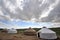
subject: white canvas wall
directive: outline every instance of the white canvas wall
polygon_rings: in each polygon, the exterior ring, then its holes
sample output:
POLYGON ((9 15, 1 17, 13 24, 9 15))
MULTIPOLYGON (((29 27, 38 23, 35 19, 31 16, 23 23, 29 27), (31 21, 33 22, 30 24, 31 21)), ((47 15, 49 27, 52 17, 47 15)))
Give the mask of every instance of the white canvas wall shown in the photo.
MULTIPOLYGON (((56 39, 57 38, 56 34, 57 33, 47 28, 43 28, 36 33, 38 34, 39 32, 40 38, 45 39, 56 39)), ((37 34, 37 36, 38 36, 38 35, 37 34)))
POLYGON ((8 29, 8 33, 17 33, 17 30, 15 29, 8 29))

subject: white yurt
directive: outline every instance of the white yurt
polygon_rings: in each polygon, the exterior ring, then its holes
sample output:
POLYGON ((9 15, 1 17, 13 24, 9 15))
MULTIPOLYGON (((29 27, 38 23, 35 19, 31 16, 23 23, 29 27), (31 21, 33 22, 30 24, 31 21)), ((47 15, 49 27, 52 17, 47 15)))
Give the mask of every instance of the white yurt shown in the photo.
POLYGON ((42 28, 42 29, 37 32, 37 37, 41 38, 42 39, 51 39, 52 40, 57 39, 56 32, 53 31, 45 27, 42 28))
POLYGON ((13 28, 9 29, 8 28, 8 33, 17 33, 17 30, 13 28))

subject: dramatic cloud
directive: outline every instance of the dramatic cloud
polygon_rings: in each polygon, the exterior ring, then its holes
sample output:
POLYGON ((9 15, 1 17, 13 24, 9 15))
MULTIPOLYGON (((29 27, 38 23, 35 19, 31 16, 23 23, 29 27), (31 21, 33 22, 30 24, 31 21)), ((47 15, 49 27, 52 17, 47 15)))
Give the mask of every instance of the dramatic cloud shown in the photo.
POLYGON ((3 20, 14 21, 14 20, 19 21, 21 20, 26 21, 38 22, 42 22, 40 21, 45 22, 60 22, 60 0, 0 0, 0 20, 3 20))

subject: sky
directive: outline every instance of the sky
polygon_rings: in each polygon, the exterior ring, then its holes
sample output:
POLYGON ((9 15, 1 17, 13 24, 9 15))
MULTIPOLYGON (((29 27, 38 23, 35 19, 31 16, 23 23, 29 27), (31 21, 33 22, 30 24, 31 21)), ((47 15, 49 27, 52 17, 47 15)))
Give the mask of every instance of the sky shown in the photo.
POLYGON ((0 0, 0 25, 1 27, 0 28, 7 28, 5 27, 9 28, 13 28, 11 27, 16 28, 24 28, 33 27, 36 28, 34 27, 40 28, 44 26, 50 27, 54 27, 52 25, 55 23, 59 23, 60 25, 60 0, 0 0), (4 25, 4 26, 3 27, 3 25, 4 25))

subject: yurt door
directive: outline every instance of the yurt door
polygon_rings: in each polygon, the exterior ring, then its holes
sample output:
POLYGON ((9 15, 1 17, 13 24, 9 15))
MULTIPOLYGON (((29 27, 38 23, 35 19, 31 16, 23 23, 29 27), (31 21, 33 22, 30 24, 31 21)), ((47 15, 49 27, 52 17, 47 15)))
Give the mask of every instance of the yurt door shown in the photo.
POLYGON ((40 33, 38 33, 38 38, 40 38, 40 33))

